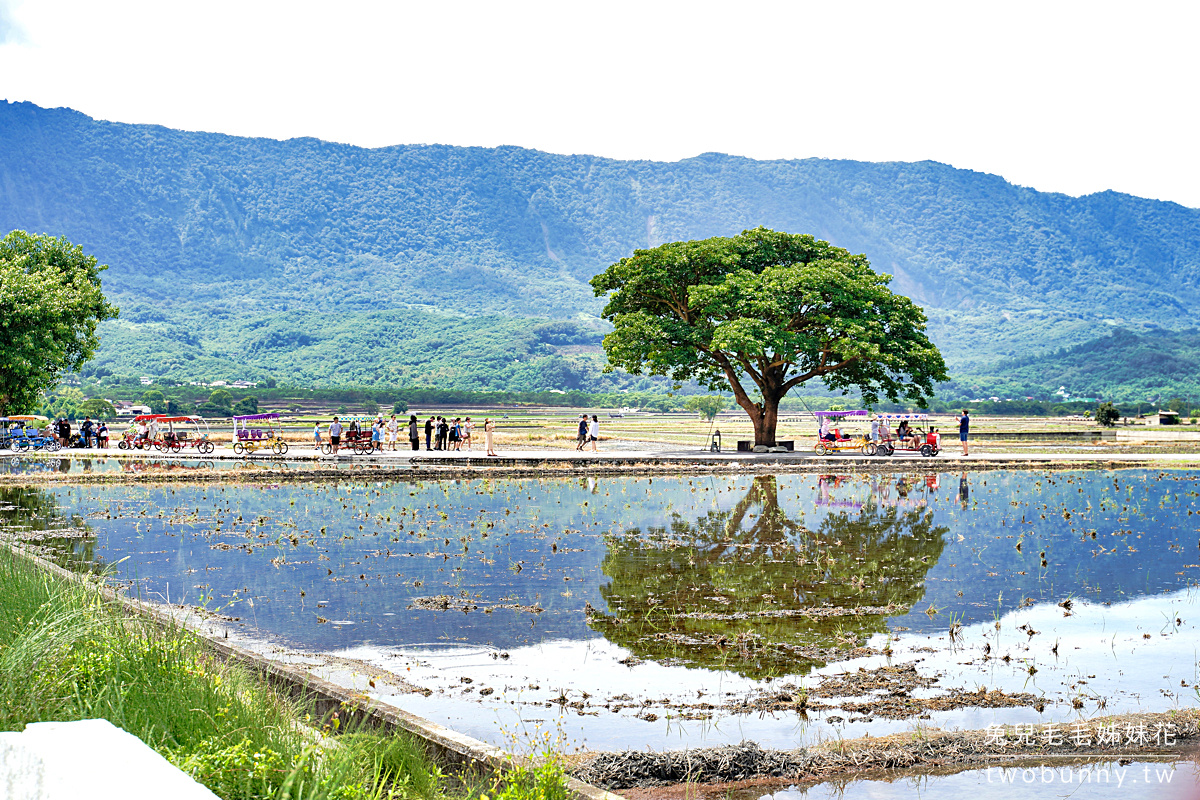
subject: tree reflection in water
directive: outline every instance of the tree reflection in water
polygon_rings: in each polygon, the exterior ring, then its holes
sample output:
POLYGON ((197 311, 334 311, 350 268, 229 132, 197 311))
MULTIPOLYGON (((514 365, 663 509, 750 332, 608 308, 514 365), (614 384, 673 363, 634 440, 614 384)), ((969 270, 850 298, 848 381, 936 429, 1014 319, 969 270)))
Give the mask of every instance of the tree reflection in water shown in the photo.
MULTIPOLYGON (((848 656, 872 634, 887 631, 886 617, 905 614, 924 597, 924 577, 942 554, 947 528, 933 525, 933 514, 920 504, 913 508, 894 501, 895 486, 875 482, 870 500, 851 510, 833 508, 814 532, 789 518, 779 503, 776 476, 759 476, 733 510, 711 512, 692 523, 677 517, 668 528, 629 531, 611 538, 601 569, 612 582, 600 589, 610 613, 591 613, 590 625, 640 658, 734 671, 752 678, 802 673, 848 656)), ((913 479, 901 479, 901 490, 907 498, 913 479)))

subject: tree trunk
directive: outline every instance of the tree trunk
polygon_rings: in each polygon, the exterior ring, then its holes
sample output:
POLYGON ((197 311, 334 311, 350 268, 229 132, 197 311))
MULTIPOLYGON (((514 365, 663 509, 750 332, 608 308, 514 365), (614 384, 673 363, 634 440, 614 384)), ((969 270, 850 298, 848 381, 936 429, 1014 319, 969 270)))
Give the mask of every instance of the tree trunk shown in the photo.
POLYGON ((776 430, 778 419, 778 413, 779 397, 765 396, 762 404, 753 403, 747 399, 745 403, 740 403, 752 421, 755 436, 754 445, 776 446, 776 430))
POLYGON ((764 401, 758 408, 760 412, 756 415, 751 415, 755 434, 755 445, 776 446, 776 431, 778 419, 778 407, 779 399, 764 397, 764 401))
POLYGON ((781 370, 768 375, 766 381, 759 381, 759 390, 763 397, 763 403, 755 403, 745 391, 733 367, 726 362, 723 366, 736 401, 750 417, 755 433, 754 445, 774 446, 778 416, 779 403, 786 390, 780 390, 782 374, 781 370))

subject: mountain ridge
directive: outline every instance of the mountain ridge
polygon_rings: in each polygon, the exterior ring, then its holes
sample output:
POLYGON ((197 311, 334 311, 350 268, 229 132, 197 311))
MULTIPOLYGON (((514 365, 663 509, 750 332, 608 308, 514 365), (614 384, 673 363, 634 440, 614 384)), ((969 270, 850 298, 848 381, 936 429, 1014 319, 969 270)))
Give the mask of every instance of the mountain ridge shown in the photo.
MULTIPOLYGON (((1200 323, 1200 210, 1111 191, 1075 197, 1017 186, 997 175, 956 168, 940 162, 866 162, 823 158, 764 161, 712 152, 671 163, 556 154, 508 145, 492 148, 426 144, 365 148, 306 137, 279 140, 97 121, 75 110, 0 103, 0 227, 64 235, 111 265, 104 282, 129 323, 186 330, 200 352, 239 353, 242 341, 231 326, 275 325, 288 315, 305 317, 306 335, 322 339, 324 315, 340 318, 385 309, 434 309, 473 318, 583 319, 580 336, 589 337, 602 302, 594 297, 586 280, 632 250, 674 240, 733 234, 757 225, 813 234, 868 257, 877 269, 894 275, 893 288, 926 306, 933 336, 955 369, 981 371, 1005 358, 1077 345, 1117 328, 1188 327, 1200 323)), ((109 352, 111 365, 136 372, 136 366, 109 352)))

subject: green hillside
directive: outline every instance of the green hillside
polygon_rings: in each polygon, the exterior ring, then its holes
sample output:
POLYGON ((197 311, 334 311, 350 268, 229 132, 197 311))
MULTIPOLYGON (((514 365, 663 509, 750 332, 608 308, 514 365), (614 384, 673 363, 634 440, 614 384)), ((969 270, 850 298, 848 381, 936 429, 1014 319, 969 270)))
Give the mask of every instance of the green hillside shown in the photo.
POLYGON ((368 149, 307 139, 273 141, 96 121, 73 110, 0 103, 0 227, 66 236, 111 266, 104 287, 122 308, 122 320, 107 324, 95 369, 187 379, 252 377, 266 371, 282 379, 311 382, 429 380, 466 388, 559 388, 558 381, 604 390, 630 381, 599 372, 597 301, 585 282, 631 250, 667 241, 734 234, 753 225, 813 234, 866 256, 929 311, 932 334, 958 377, 991 374, 999 359, 1030 356, 1086 343, 1119 327, 1137 331, 1200 325, 1200 210, 1108 192, 1076 199, 1014 186, 1000 178, 933 163, 868 163, 817 159, 763 162, 712 153, 670 164, 558 155, 512 147, 487 149, 418 144, 368 149), (531 329, 555 318, 575 321, 574 331, 547 342, 531 329))
POLYGON ((945 387, 946 393, 961 396, 1050 397, 1063 386, 1071 396, 1099 398, 1120 403, 1126 403, 1158 399, 1164 404, 1171 397, 1189 398, 1200 408, 1200 330, 1155 330, 1141 333, 1120 329, 1110 335, 1052 353, 1001 361, 989 375, 962 377, 945 387))

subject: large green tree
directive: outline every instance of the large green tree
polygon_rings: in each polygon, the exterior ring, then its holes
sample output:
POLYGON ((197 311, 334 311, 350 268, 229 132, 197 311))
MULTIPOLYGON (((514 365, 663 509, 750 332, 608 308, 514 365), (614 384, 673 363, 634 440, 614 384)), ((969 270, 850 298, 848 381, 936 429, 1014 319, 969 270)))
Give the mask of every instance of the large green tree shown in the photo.
POLYGON ((671 243, 636 252, 590 280, 596 295, 610 294, 603 315, 615 325, 603 341, 609 364, 635 374, 667 375, 678 382, 693 379, 715 391, 728 387, 754 424, 755 444, 774 444, 779 402, 794 387, 817 377, 833 390, 858 390, 866 404, 877 403, 881 395, 896 403, 903 397, 924 406, 935 381, 948 380, 944 359, 925 334, 926 318, 920 306, 886 288, 892 277, 874 272, 866 259, 808 235, 793 235, 759 227, 734 237, 671 243))
POLYGON ((56 386, 63 372, 79 369, 95 352, 99 342, 96 332, 98 322, 116 317, 118 309, 107 302, 101 290, 100 274, 106 267, 64 238, 31 234, 17 230, 0 240, 0 416, 35 408, 42 393, 56 386))

